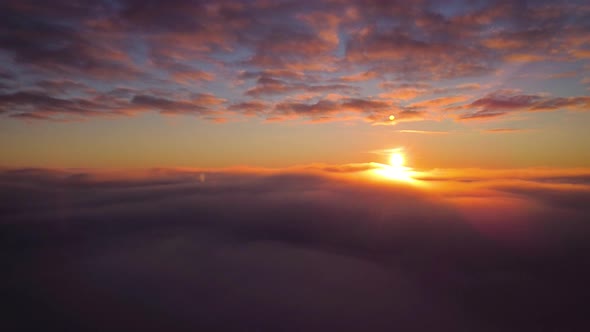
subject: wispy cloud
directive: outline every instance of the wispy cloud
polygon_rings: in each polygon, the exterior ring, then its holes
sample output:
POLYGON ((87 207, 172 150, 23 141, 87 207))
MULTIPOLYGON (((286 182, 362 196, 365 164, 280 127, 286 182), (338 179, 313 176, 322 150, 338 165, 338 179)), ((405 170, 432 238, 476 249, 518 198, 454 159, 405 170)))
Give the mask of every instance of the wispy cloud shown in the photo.
POLYGON ((523 132, 530 131, 530 129, 509 128, 508 128, 494 128, 490 129, 486 129, 482 131, 484 132, 489 133, 510 133, 523 132))
POLYGON ((418 134, 435 135, 447 134, 450 132, 446 131, 438 131, 420 130, 397 130, 397 132, 404 133, 418 134))

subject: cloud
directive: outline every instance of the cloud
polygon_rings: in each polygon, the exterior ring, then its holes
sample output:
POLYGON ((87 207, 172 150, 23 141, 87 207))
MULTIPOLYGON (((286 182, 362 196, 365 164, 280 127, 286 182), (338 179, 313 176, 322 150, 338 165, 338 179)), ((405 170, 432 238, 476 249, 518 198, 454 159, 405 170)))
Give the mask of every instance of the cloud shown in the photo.
POLYGON ((436 135, 447 134, 450 132, 446 131, 437 131, 419 130, 399 130, 396 132, 404 133, 421 134, 432 135, 436 135))
POLYGON ((551 97, 539 95, 531 95, 519 94, 509 91, 498 91, 476 100, 462 108, 469 109, 475 109, 478 111, 463 114, 459 117, 465 120, 485 118, 491 118, 503 116, 513 112, 532 111, 552 111, 559 110, 586 111, 590 111, 590 98, 585 96, 579 97, 551 97))
POLYGON ((372 80, 378 77, 378 73, 372 71, 368 71, 366 72, 362 72, 355 74, 343 76, 339 78, 340 81, 347 82, 359 82, 372 80))
POLYGON ((230 105, 227 109, 231 111, 235 111, 248 116, 259 115, 265 113, 269 109, 269 105, 262 101, 246 101, 248 102, 243 102, 230 105))
POLYGON ((432 90, 433 93, 438 94, 443 94, 452 93, 450 94, 458 93, 462 93, 470 91, 473 91, 481 89, 481 85, 478 83, 469 83, 465 84, 461 84, 456 86, 441 88, 436 88, 432 90))
POLYGON ((483 130, 484 132, 489 133, 509 133, 522 132, 527 131, 526 129, 510 128, 494 128, 490 129, 487 129, 483 130))
MULTIPOLYGON (((75 4, 62 0, 50 3, 4 1, 0 6, 0 67, 4 68, 0 74, 0 92, 4 95, 34 92, 70 105, 86 100, 100 104, 105 100, 104 93, 122 86, 136 90, 135 95, 168 100, 167 105, 186 110, 192 93, 218 94, 229 105, 266 98, 268 103, 287 103, 304 93, 318 93, 308 101, 317 104, 329 94, 342 94, 349 98, 388 100, 403 108, 406 102, 419 98, 425 100, 464 95, 471 100, 486 98, 477 92, 490 84, 493 76, 508 67, 520 66, 527 62, 543 60, 558 69, 566 62, 573 67, 585 65, 589 46, 587 19, 590 15, 583 2, 561 3, 488 0, 476 3, 461 1, 443 6, 434 2, 409 3, 370 1, 314 1, 269 3, 264 1, 233 2, 174 0, 147 4, 133 0, 98 1, 92 4, 75 4), (384 91, 374 93, 371 85, 380 86, 384 91), (229 87, 221 94, 220 87, 229 87)), ((124 107, 138 107, 118 100, 98 108, 75 112, 77 119, 115 113, 121 116, 131 116, 142 110, 130 111, 124 107)), ((2 111, 3 116, 57 120, 53 113, 30 106, 37 102, 32 100, 16 107, 16 111, 2 111)), ((492 117, 503 112, 476 109, 463 118, 492 117)), ((372 114, 362 119, 380 121, 380 117, 372 114)), ((579 98, 562 95, 554 98, 579 98)), ((581 109, 582 103, 571 107, 581 109)), ((343 110, 342 118, 350 111, 343 110)))
POLYGON ((506 60, 510 62, 531 62, 542 61, 546 58, 541 55, 535 54, 524 54, 520 53, 522 54, 510 54, 505 57, 506 60))
POLYGON ((287 102, 283 102, 274 106, 273 115, 280 117, 304 117, 312 119, 326 118, 333 119, 339 115, 347 113, 363 117, 369 120, 374 120, 372 118, 389 116, 390 112, 396 109, 394 105, 386 101, 354 98, 344 98, 336 100, 323 99, 315 103, 287 102))
POLYGON ((423 90, 412 88, 400 88, 402 89, 397 89, 390 92, 385 92, 378 95, 382 98, 386 98, 404 100, 411 100, 416 98, 420 96, 421 95, 425 94, 425 90, 423 90))
POLYGON ((394 72, 403 77, 413 79, 420 78, 439 79, 475 75, 490 70, 486 53, 481 50, 467 46, 444 41, 423 41, 400 31, 388 32, 371 29, 367 29, 352 37, 347 47, 347 60, 352 62, 371 63, 375 64, 375 68, 382 72, 394 72), (441 58, 435 59, 426 54, 438 54, 441 58))
POLYGON ((427 117, 428 113, 424 111, 408 110, 403 109, 401 110, 393 110, 389 114, 379 113, 369 115, 368 119, 373 122, 373 125, 394 125, 400 122, 411 121, 415 121, 422 120, 427 117), (389 118, 390 114, 395 115, 395 121, 391 121, 389 118))
POLYGON ((238 329, 323 331, 327 329, 387 331, 397 328, 431 332, 434 323, 438 329, 519 331, 556 326, 574 331, 587 329, 586 315, 579 303, 588 296, 586 285, 590 272, 581 262, 587 261, 589 227, 587 223, 590 173, 586 170, 434 171, 422 188, 371 176, 372 166, 359 164, 284 170, 186 170, 162 169, 126 173, 76 170, 16 169, 0 171, 1 244, 4 260, 3 282, 6 325, 27 329, 89 329, 233 330, 238 329))
POLYGON ((578 73, 577 71, 563 71, 565 72, 560 72, 549 75, 549 78, 554 79, 570 78, 575 77, 579 74, 578 73))
POLYGON ((533 104, 541 100, 542 96, 532 95, 519 95, 511 94, 500 92, 479 99, 471 103, 472 106, 477 107, 481 107, 501 109, 515 109, 524 108, 533 104))
POLYGON ((176 72, 172 74, 172 75, 177 82, 186 83, 192 81, 212 81, 214 78, 214 74, 213 74, 199 70, 188 70, 186 71, 176 72))
POLYGON ((358 90, 358 88, 354 86, 342 84, 311 85, 298 82, 288 82, 275 78, 263 75, 259 77, 257 81, 256 86, 246 91, 245 95, 252 97, 270 96, 274 95, 287 94, 295 92, 342 92, 350 94, 355 94, 358 90))
POLYGON ((136 90, 132 89, 116 89, 106 94, 102 94, 83 85, 67 81, 61 82, 51 82, 43 81, 39 85, 44 87, 44 91, 20 91, 12 93, 0 94, 0 113, 5 113, 12 117, 31 120, 70 121, 80 121, 90 117, 106 117, 129 116, 142 112, 155 110, 163 114, 185 114, 206 115, 220 112, 216 109, 226 101, 211 94, 199 93, 179 99, 171 99, 158 96, 135 94, 136 90), (73 97, 63 94, 66 88, 68 93, 79 90, 88 95, 84 97, 73 97), (53 97, 51 92, 64 95, 62 97, 53 97))
POLYGON ((560 109, 567 109, 579 111, 590 111, 590 97, 586 96, 582 97, 566 97, 548 98, 537 104, 532 107, 531 110, 538 111, 548 111, 560 109))
POLYGON ((466 96, 450 96, 446 97, 442 97, 423 101, 411 104, 407 107, 416 109, 425 108, 432 108, 437 109, 464 101, 470 98, 466 96))
POLYGON ((0 111, 15 117, 24 117, 32 119, 57 119, 61 116, 71 117, 71 118, 106 115, 114 115, 118 105, 116 100, 106 100, 100 101, 84 98, 58 98, 42 92, 24 91, 19 92, 0 94, 0 111))
POLYGON ((194 100, 186 101, 178 101, 144 95, 136 95, 131 100, 131 104, 144 108, 157 110, 165 114, 188 114, 192 113, 199 114, 209 114, 214 112, 206 106, 213 104, 217 104, 217 101, 222 102, 222 101, 213 96, 207 95, 198 97, 194 100))

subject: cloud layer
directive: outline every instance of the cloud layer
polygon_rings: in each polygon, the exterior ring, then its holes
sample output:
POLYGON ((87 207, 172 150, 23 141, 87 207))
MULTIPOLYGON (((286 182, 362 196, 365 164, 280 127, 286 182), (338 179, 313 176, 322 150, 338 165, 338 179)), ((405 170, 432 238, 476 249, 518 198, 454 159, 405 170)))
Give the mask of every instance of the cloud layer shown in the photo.
POLYGON ((5 170, 0 173, 1 248, 4 265, 2 281, 5 322, 14 329, 103 330, 174 330, 349 331, 434 330, 527 331, 551 330, 586 331, 588 326, 583 303, 587 296, 589 237, 590 172, 584 171, 527 170, 513 171, 434 171, 422 173, 414 185, 371 176, 375 164, 335 166, 318 166, 288 170, 153 170, 137 174, 29 169, 5 170))
MULTIPOLYGON (((538 71, 547 73, 546 81, 552 84, 564 79, 583 90, 590 51, 590 9, 585 1, 556 2, 552 1, 453 1, 449 2, 423 1, 409 3, 402 1, 207 1, 175 0, 163 2, 149 2, 130 0, 75 2, 58 0, 50 3, 28 0, 24 1, 3 1, 0 7, 0 71, 0 112, 5 116, 30 120, 77 121, 98 117, 130 116, 155 111, 164 114, 188 114, 215 121, 223 121, 252 116, 275 121, 297 119, 316 121, 335 121, 344 118, 380 123, 386 120, 381 113, 411 114, 405 119, 417 120, 451 114, 452 119, 491 119, 507 114, 506 100, 492 100, 504 87, 494 79, 509 68, 542 63, 538 71), (347 107, 351 100, 364 105, 383 105, 377 114, 374 107, 363 108, 347 107), (440 99, 455 100, 456 105, 433 102, 440 99), (421 108, 419 115, 402 112, 415 112, 416 106, 421 108)), ((588 110, 588 99, 578 94, 544 96, 533 105, 518 105, 546 111, 565 109, 588 110)), ((536 96, 535 92, 520 93, 522 98, 536 96)))

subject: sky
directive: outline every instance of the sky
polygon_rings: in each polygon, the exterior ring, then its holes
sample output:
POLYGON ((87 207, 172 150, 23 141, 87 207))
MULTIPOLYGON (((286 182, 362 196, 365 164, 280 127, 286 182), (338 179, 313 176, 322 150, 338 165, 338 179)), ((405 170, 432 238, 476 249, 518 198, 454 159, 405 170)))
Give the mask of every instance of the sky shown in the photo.
POLYGON ((590 23, 590 8, 586 1, 194 1, 57 1, 3 1, 1 5, 0 42, 0 140, 12 143, 0 145, 4 167, 92 167, 129 168, 158 167, 226 167, 233 166, 282 167, 315 163, 383 162, 371 151, 405 147, 408 161, 419 168, 471 167, 494 168, 533 167, 587 167, 590 163, 590 141, 587 130, 590 119, 590 23))
POLYGON ((588 1, 458 0, 434 1, 330 0, 298 1, 94 0, 16 1, 0 1, 0 287, 1 326, 8 331, 262 331, 308 332, 473 331, 489 332, 590 331, 587 310, 590 251, 590 8, 588 1))

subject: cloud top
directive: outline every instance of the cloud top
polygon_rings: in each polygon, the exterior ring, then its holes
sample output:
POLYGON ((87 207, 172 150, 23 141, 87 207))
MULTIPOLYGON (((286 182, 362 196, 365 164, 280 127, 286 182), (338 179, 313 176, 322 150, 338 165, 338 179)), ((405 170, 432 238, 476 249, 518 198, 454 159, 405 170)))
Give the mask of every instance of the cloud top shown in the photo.
POLYGON ((578 332, 587 322, 581 302, 588 294, 586 284, 590 271, 583 266, 588 257, 590 173, 586 170, 466 171, 440 170, 423 173, 420 180, 429 186, 419 187, 369 176, 374 166, 368 165, 316 166, 286 170, 153 170, 138 174, 32 169, 4 170, 0 175, 2 245, 5 268, 1 283, 7 288, 2 301, 9 305, 8 323, 21 328, 89 329, 226 330, 248 329, 297 331, 354 330, 366 328, 376 331, 399 329, 431 332, 432 328, 517 331, 559 327, 578 332))

